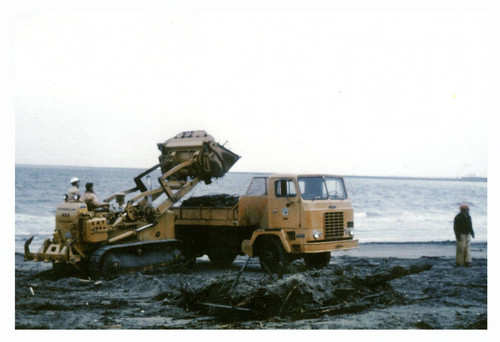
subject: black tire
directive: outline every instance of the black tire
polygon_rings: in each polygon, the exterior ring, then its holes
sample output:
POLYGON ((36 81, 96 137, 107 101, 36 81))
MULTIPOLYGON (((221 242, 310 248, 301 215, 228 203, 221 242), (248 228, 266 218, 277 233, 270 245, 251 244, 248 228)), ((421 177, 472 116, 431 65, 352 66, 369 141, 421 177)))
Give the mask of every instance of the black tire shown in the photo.
POLYGON ((215 267, 222 268, 227 268, 231 266, 237 255, 236 251, 226 250, 220 250, 212 249, 207 252, 208 258, 209 256, 210 261, 215 267))
POLYGON ((214 267, 221 268, 228 268, 233 262, 238 254, 239 250, 238 245, 237 238, 233 230, 230 230, 225 227, 221 227, 218 229, 212 229, 208 239, 208 244, 209 248, 205 251, 214 267))
POLYGON ((279 273, 283 271, 285 267, 289 264, 285 251, 281 243, 278 239, 272 238, 268 238, 259 245, 258 251, 259 261, 261 266, 265 271, 266 267, 272 272, 275 273, 279 273))
POLYGON ((304 259, 305 263, 309 268, 320 269, 325 267, 329 264, 331 257, 331 256, 330 252, 324 252, 320 253, 312 253, 304 255, 304 259))

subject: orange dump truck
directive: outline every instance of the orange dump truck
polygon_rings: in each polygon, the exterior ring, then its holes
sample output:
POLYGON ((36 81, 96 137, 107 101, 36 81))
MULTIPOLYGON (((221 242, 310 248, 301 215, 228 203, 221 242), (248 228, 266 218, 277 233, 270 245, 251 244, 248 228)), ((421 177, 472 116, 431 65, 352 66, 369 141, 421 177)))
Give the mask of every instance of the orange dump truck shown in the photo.
POLYGON ((330 175, 318 175, 275 174, 268 177, 254 177, 251 182, 245 195, 240 197, 234 205, 223 206, 206 204, 194 205, 184 205, 172 209, 175 215, 175 236, 185 242, 187 248, 191 253, 191 258, 207 254, 212 263, 222 266, 230 265, 237 255, 258 256, 262 267, 274 271, 296 259, 303 258, 308 267, 321 268, 329 264, 332 251, 352 249, 358 247, 358 240, 353 239, 354 233, 353 206, 348 197, 344 182, 342 177, 330 175))

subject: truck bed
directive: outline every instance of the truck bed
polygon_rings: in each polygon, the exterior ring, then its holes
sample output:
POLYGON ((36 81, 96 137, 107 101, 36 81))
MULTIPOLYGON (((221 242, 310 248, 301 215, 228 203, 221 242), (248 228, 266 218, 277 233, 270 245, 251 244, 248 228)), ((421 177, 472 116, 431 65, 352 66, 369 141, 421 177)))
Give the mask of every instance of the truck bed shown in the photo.
POLYGON ((215 226, 239 226, 238 196, 223 194, 221 195, 211 195, 195 197, 192 197, 182 202, 181 206, 172 209, 176 216, 176 225, 184 225, 215 226))

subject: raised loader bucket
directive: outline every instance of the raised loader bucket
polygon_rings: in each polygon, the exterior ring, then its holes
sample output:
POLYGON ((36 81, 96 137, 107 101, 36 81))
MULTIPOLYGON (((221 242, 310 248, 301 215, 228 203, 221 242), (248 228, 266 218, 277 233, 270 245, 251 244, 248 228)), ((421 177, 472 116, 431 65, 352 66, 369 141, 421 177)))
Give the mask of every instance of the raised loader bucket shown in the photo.
POLYGON ((233 166, 240 157, 215 141, 213 137, 202 131, 195 131, 183 132, 168 140, 163 143, 158 144, 158 148, 162 153, 159 158, 162 173, 165 173, 172 169, 176 166, 189 161, 196 160, 193 164, 176 173, 171 177, 180 180, 184 180, 188 177, 201 177, 207 184, 210 183, 212 178, 221 178, 233 166))

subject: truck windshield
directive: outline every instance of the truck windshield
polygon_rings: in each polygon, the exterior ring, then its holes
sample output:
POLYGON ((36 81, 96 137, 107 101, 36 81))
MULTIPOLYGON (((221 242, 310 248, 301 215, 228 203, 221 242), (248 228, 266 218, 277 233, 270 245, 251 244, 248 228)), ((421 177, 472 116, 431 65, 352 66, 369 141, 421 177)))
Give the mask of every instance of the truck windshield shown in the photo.
POLYGON ((301 195, 304 200, 321 200, 332 199, 346 199, 347 196, 342 178, 327 176, 313 176, 309 177, 298 177, 298 183, 300 190, 301 195))

